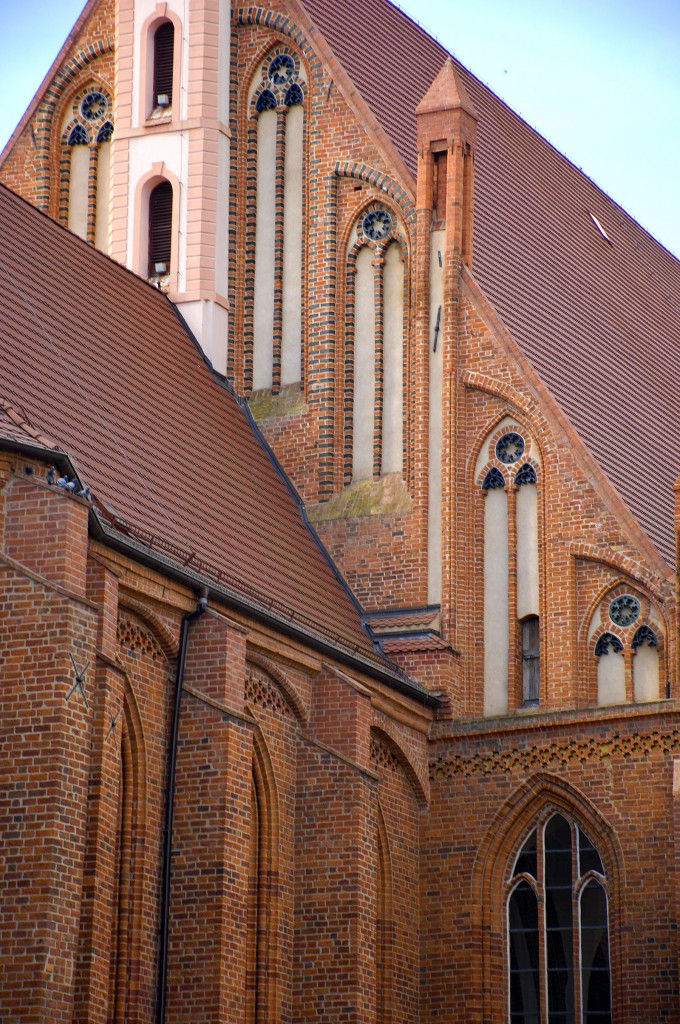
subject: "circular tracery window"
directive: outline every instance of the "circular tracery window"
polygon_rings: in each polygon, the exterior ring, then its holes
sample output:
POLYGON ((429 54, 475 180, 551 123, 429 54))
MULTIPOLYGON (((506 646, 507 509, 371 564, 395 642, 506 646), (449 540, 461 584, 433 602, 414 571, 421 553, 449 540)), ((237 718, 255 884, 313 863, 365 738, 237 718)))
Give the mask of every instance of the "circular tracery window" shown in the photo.
POLYGON ((501 462, 507 465, 513 464, 523 455, 525 447, 525 442, 521 435, 515 432, 506 432, 498 441, 496 445, 496 455, 501 462))
POLYGON ((281 85, 290 80, 294 73, 295 69, 295 64, 293 58, 288 54, 279 54, 274 57, 270 63, 268 71, 268 75, 271 81, 277 85, 281 85))
POLYGON ((616 624, 622 627, 630 626, 638 617, 640 613, 640 603, 635 597, 629 594, 624 594, 614 599, 611 604, 609 610, 610 619, 616 624))
POLYGON ((378 209, 370 212, 363 218, 362 225, 363 231, 366 237, 376 241, 386 237, 392 226, 392 219, 389 213, 383 209, 378 209))
POLYGON ((104 116, 107 110, 108 105, 106 99, 102 93, 94 91, 87 94, 83 99, 81 105, 81 112, 83 117, 88 120, 92 121, 104 116))

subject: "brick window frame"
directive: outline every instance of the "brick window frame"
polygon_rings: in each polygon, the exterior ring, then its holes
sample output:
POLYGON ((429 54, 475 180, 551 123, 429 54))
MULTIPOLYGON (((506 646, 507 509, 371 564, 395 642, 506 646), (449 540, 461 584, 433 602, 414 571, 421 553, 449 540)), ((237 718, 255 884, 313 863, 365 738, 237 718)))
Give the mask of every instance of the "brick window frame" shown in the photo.
POLYGON ((552 774, 547 764, 525 778, 498 809, 479 845, 471 875, 471 912, 473 932, 477 937, 480 972, 480 1017, 485 1020, 508 1021, 509 1015, 507 904, 518 854, 532 829, 556 812, 579 825, 599 852, 608 886, 610 959, 612 984, 612 1016, 615 1021, 621 1019, 623 1011, 622 981, 626 968, 624 952, 625 935, 622 908, 625 874, 623 849, 615 830, 594 802, 561 775, 552 774))
POLYGON ((242 293, 243 324, 241 334, 243 341, 242 370, 243 392, 247 396, 252 393, 254 384, 256 235, 258 124, 259 115, 269 110, 276 110, 277 122, 276 127, 274 221, 274 303, 272 349, 272 394, 280 393, 283 331, 284 209, 284 173, 287 103, 292 86, 296 87, 295 105, 303 109, 302 242, 300 253, 301 284, 301 388, 305 389, 306 375, 305 287, 306 245, 308 219, 306 173, 310 108, 309 73, 299 50, 283 42, 272 45, 270 41, 260 52, 243 79, 250 84, 241 101, 238 119, 239 129, 237 137, 243 141, 235 164, 237 205, 237 224, 242 224, 245 243, 244 268, 236 287, 242 293), (292 77, 283 84, 269 79, 269 69, 273 60, 282 55, 290 56, 294 66, 292 77))
MULTIPOLYGON (((473 482, 473 515, 478 531, 478 545, 483 551, 484 539, 484 503, 490 490, 502 487, 507 495, 508 565, 508 647, 507 714, 540 706, 546 699, 545 674, 545 658, 541 653, 545 648, 545 588, 543 584, 544 490, 542 456, 533 431, 519 420, 506 414, 496 427, 483 433, 484 439, 478 447, 478 458, 471 463, 476 467, 473 482), (538 607, 526 614, 518 615, 517 526, 517 498, 519 490, 526 486, 536 487, 537 517, 537 537, 538 607), (525 685, 525 643, 526 623, 537 620, 538 641, 535 647, 539 661, 537 684, 529 694, 525 685), (524 450, 514 463, 503 463, 498 456, 497 443, 508 433, 518 433, 524 439, 524 450)), ((470 696, 476 713, 482 712, 482 695, 477 693, 470 696)), ((484 584, 483 577, 477 580, 483 606, 484 584)))
POLYGON ((408 247, 397 210, 388 202, 372 200, 353 212, 349 221, 350 228, 356 226, 356 239, 346 250, 344 288, 344 331, 342 393, 342 436, 336 439, 335 450, 341 453, 341 486, 348 486, 353 480, 354 414, 355 316, 357 258, 366 249, 372 251, 374 269, 375 339, 375 412, 373 435, 373 479, 378 480, 382 476, 384 384, 384 280, 383 271, 387 250, 395 244, 399 247, 403 268, 402 359, 402 476, 407 477, 407 413, 409 396, 408 379, 408 321, 410 272, 408 247), (387 234, 378 241, 366 236, 361 228, 368 213, 383 209, 388 211, 392 219, 392 224, 387 234))
POLYGON ((598 659, 609 654, 598 653, 598 644, 602 650, 608 633, 620 643, 624 662, 624 698, 622 703, 636 703, 634 689, 634 660, 639 649, 635 638, 639 630, 650 630, 654 635, 658 659, 659 701, 668 696, 669 682, 668 647, 666 641, 668 625, 660 608, 655 601, 638 586, 622 579, 602 590, 588 609, 584 618, 584 627, 580 631, 580 655, 581 677, 585 682, 584 702, 589 705, 598 706, 598 659), (640 602, 640 614, 630 625, 622 627, 609 619, 608 610, 615 598, 631 594, 640 602))
POLYGON ((71 162, 74 145, 87 145, 89 152, 87 190, 87 225, 85 238, 91 244, 95 243, 97 200, 98 168, 100 147, 109 142, 115 130, 113 111, 113 98, 106 86, 96 79, 90 79, 85 86, 80 85, 66 102, 66 112, 62 118, 62 129, 60 139, 58 221, 68 227, 71 196, 71 162), (107 105, 105 112, 100 116, 90 120, 84 118, 81 110, 82 102, 88 94, 97 92, 105 98, 107 105))

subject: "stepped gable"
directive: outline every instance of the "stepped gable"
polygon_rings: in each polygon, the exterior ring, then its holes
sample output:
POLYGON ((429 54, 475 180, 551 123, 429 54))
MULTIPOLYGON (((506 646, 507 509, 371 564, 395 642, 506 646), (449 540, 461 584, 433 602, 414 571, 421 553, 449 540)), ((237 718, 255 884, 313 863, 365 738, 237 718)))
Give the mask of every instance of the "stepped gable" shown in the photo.
POLYGON ((220 583, 227 590, 290 623, 297 630, 341 645, 369 668, 397 677, 397 670, 380 656, 363 628, 359 612, 303 518, 287 482, 233 393, 215 377, 165 296, 0 185, 0 435, 29 442, 45 436, 70 456, 83 483, 91 487, 98 507, 112 511, 115 529, 128 529, 132 539, 154 537, 154 549, 160 553, 176 550, 173 559, 191 567, 202 562, 225 574, 220 583))
MULTIPOLYGON (((674 562, 672 486, 680 465, 676 440, 680 424, 680 263, 612 200, 459 63, 453 61, 478 116, 475 176, 473 274, 506 326, 669 566, 674 562), (608 237, 604 237, 590 215, 598 219, 608 237)), ((301 5, 324 38, 414 175, 416 166, 416 109, 446 60, 446 50, 388 0, 301 0, 301 5), (380 42, 381 60, 375 60, 374 38, 380 42)))

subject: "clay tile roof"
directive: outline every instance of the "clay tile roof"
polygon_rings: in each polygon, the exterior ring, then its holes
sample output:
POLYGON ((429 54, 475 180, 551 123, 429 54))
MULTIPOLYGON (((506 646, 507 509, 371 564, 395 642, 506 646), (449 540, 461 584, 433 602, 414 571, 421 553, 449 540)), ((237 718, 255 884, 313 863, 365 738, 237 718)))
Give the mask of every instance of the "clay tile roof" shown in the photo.
MULTIPOLYGON (((454 59, 455 66, 478 116, 475 180, 473 274, 500 317, 668 565, 674 563, 672 486, 680 468, 680 263, 601 190, 454 59), (592 217, 596 217, 609 239, 604 237, 592 217)), ((413 175, 416 167, 416 109, 448 57, 445 49, 388 0, 300 0, 301 6, 324 38, 413 175), (379 24, 381 51, 390 61, 376 60, 374 48, 367 44, 379 24)))
POLYGON ((420 652, 451 649, 451 644, 433 633, 428 633, 411 636, 394 637, 386 636, 382 639, 382 646, 386 653, 391 654, 414 652, 420 652))
POLYGON ((175 560, 206 567, 210 578, 223 571, 223 586, 311 636, 332 642, 369 667, 397 677, 398 673, 376 650, 362 626, 359 612, 303 518, 291 490, 237 399, 212 373, 166 297, 0 185, 0 432, 12 439, 34 440, 44 433, 69 454, 82 482, 92 488, 97 507, 112 510, 114 524, 125 523, 131 537, 153 542, 154 548, 175 560))
POLYGON ((374 633, 380 633, 400 631, 415 628, 422 629, 438 627, 440 610, 438 605, 419 608, 390 610, 386 612, 376 611, 367 613, 365 618, 374 633))

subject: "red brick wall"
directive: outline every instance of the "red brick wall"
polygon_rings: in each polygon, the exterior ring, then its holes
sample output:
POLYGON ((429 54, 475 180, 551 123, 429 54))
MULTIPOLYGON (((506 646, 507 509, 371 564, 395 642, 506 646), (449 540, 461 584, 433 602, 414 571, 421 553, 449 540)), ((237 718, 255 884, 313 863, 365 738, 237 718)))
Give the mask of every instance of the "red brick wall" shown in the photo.
POLYGON ((680 1020, 677 998, 676 857, 674 830, 673 765, 678 748, 677 716, 600 713, 595 721, 573 715, 534 722, 531 727, 512 725, 491 731, 473 725, 456 735, 451 727, 443 726, 432 762, 432 813, 423 835, 422 886, 428 897, 423 947, 424 1021, 439 1021, 456 1015, 470 1022, 504 1019, 507 1003, 506 886, 516 854, 541 809, 550 806, 574 817, 600 848, 609 886, 614 1019, 625 1023, 680 1020))
POLYGON ((114 94, 113 44, 114 20, 114 3, 110 0, 100 0, 83 26, 79 35, 69 47, 59 67, 21 133, 7 152, 0 167, 0 181, 36 205, 46 210, 56 219, 59 212, 60 167, 62 158, 61 131, 62 120, 75 93, 91 82, 104 86, 110 94, 114 94))

